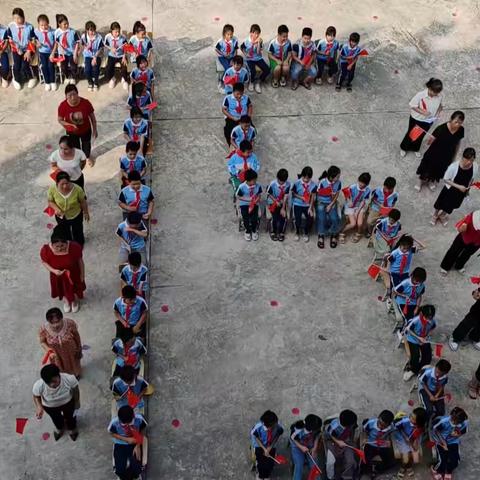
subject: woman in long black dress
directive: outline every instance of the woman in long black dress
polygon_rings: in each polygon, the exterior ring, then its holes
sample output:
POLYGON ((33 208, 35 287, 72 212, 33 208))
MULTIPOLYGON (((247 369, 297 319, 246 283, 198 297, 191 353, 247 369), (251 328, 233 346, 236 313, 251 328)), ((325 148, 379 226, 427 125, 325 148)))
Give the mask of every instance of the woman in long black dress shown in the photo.
POLYGON ((448 167, 457 155, 461 140, 464 136, 464 131, 463 124, 465 117, 464 113, 460 111, 455 111, 452 115, 449 121, 437 127, 427 141, 429 148, 424 154, 416 173, 419 175, 419 184, 415 187, 417 191, 420 191, 423 185, 428 185, 432 191, 435 190, 437 184, 443 177, 448 167))
POLYGON ((432 218, 431 224, 434 225, 439 221, 444 227, 448 222, 447 216, 455 209, 459 208, 468 192, 470 187, 477 175, 478 167, 475 163, 476 153, 473 148, 466 148, 463 153, 462 159, 451 164, 448 168, 443 179, 445 184, 434 205, 435 211, 432 218))

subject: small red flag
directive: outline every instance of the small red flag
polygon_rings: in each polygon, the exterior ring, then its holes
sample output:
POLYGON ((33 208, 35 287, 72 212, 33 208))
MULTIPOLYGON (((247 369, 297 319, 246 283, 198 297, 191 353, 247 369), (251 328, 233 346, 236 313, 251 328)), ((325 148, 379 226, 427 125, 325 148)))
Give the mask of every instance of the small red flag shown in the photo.
POLYGON ((129 406, 133 408, 135 408, 138 404, 140 400, 140 398, 133 392, 129 389, 128 388, 127 395, 127 401, 129 406))
POLYGON ((380 215, 384 217, 389 215, 389 214, 392 209, 391 207, 386 207, 382 206, 380 209, 380 215))
POLYGON ((369 54, 367 50, 366 49, 362 49, 359 54, 359 56, 369 56, 369 54))
POLYGON ((51 349, 49 349, 45 354, 42 359, 41 364, 42 366, 45 365, 50 362, 50 358, 53 353, 54 355, 54 351, 51 349))
POLYGON ((62 55, 63 56, 54 57, 51 61, 51 62, 56 63, 60 63, 64 61, 65 59, 66 58, 62 55))
POLYGON ((52 179, 55 183, 56 181, 57 176, 61 170, 57 169, 56 169, 52 171, 49 176, 50 176, 51 180, 52 179))
POLYGON ((307 480, 316 480, 320 479, 321 474, 321 470, 318 468, 319 467, 315 465, 311 467, 308 475, 307 480))
POLYGON ((352 199, 351 198, 351 192, 350 187, 346 187, 342 189, 342 192, 346 200, 352 199))
POLYGON ((33 42, 29 42, 27 46, 27 51, 34 53, 35 53, 36 50, 35 45, 33 42))
POLYGON ((146 109, 150 111, 158 107, 158 102, 153 102, 151 103, 145 107, 146 109))
POLYGON ((333 190, 331 186, 329 186, 327 187, 321 188, 317 190, 317 194, 320 196, 330 196, 333 194, 333 190))
POLYGON ((52 207, 48 206, 42 211, 49 216, 52 217, 55 215, 55 211, 52 207))
POLYGON ((465 222, 466 224, 466 217, 465 217, 459 221, 455 224, 455 228, 457 229, 461 227, 465 222))
POLYGON ((471 187, 475 188, 480 189, 480 182, 473 182, 471 185, 471 187))
POLYGON ((480 284, 480 277, 470 277, 470 279, 471 283, 476 284, 480 284))
POLYGON ((381 269, 379 265, 373 264, 371 264, 368 269, 368 274, 372 279, 376 280, 379 274, 381 269))
POLYGON ((285 456, 281 455, 277 455, 274 457, 277 464, 284 465, 288 465, 288 460, 285 456))
POLYGON ((427 448, 431 448, 430 449, 435 447, 436 443, 435 442, 431 440, 427 440, 426 444, 427 448))
POLYGON ((28 421, 28 418, 16 418, 16 433, 23 435, 24 431, 25 428, 28 421))
POLYGON ((125 53, 135 53, 135 47, 133 45, 129 44, 125 44, 123 47, 124 54, 125 53))
POLYGON ((409 133, 409 138, 410 138, 412 142, 416 141, 421 135, 425 133, 425 130, 420 127, 421 126, 415 125, 409 133))
POLYGON ((366 459, 364 451, 362 449, 352 448, 354 447, 350 448, 358 455, 359 459, 362 463, 366 463, 366 459))

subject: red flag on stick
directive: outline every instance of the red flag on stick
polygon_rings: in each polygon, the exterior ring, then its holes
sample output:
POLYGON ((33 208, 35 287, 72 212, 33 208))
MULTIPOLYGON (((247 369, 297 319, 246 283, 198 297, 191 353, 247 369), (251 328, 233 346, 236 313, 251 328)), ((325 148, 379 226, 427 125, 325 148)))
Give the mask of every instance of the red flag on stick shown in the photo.
POLYGON ((371 264, 368 269, 368 274, 372 279, 376 280, 379 274, 381 269, 379 265, 373 264, 371 264))
POLYGON ((409 137, 413 143, 415 141, 424 133, 426 133, 426 131, 419 126, 417 125, 415 125, 409 133, 409 137))

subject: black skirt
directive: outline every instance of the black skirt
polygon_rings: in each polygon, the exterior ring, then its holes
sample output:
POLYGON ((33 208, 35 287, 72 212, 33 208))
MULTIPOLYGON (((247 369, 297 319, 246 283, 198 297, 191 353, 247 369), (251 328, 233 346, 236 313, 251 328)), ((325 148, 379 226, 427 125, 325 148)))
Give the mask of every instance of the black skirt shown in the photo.
MULTIPOLYGON (((448 189, 445 185, 441 191, 434 205, 435 210, 441 210, 449 214, 451 214, 453 210, 460 207, 466 195, 466 192, 462 192, 456 188, 452 186, 448 189)), ((453 181, 454 183, 468 187, 473 175, 473 165, 470 169, 464 170, 459 167, 456 175, 453 181)))

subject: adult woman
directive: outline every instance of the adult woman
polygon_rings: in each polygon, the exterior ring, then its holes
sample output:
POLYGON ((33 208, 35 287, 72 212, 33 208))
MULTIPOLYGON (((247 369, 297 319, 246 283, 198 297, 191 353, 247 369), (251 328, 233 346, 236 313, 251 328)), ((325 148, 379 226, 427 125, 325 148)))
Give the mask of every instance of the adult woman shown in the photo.
POLYGON ((463 153, 462 159, 451 164, 448 168, 443 178, 445 185, 439 195, 434 205, 435 210, 430 224, 435 225, 439 220, 445 227, 448 223, 447 214, 451 214, 453 210, 459 208, 468 192, 470 186, 477 175, 478 171, 478 166, 474 163, 477 152, 472 148, 466 148, 463 153))
POLYGON ((59 148, 52 153, 49 158, 50 163, 53 170, 59 170, 68 173, 72 182, 84 189, 84 181, 83 170, 86 164, 87 159, 83 151, 79 149, 75 148, 75 143, 71 136, 65 135, 59 139, 59 148))
POLYGON ((65 87, 65 100, 61 102, 58 108, 58 122, 66 129, 66 134, 72 137, 75 147, 83 150, 88 160, 89 165, 93 167, 93 162, 90 157, 91 153, 91 140, 97 138, 97 125, 94 110, 92 105, 88 100, 83 98, 78 95, 78 88, 74 85, 70 84, 65 87))
POLYGON ((88 207, 84 191, 81 187, 71 182, 69 174, 61 171, 56 175, 56 185, 52 185, 48 191, 48 206, 54 210, 57 223, 63 227, 68 236, 68 240, 74 240, 83 246, 85 240, 83 230, 83 220, 89 221, 89 216, 88 207))
POLYGON ((440 79, 431 78, 426 84, 426 89, 419 92, 412 98, 409 104, 410 108, 410 114, 408 130, 400 146, 401 152, 401 156, 404 157, 408 151, 413 151, 418 158, 422 157, 419 152, 423 138, 442 110, 442 101, 443 97, 441 93, 444 87, 440 79), (413 127, 417 127, 420 129, 417 137, 416 131, 412 132, 413 127))
POLYGON ((50 243, 42 246, 40 253, 42 263, 50 273, 51 297, 54 298, 64 299, 64 312, 69 313, 70 311, 77 312, 79 308, 78 300, 83 298, 83 293, 86 288, 84 280, 84 263, 82 257, 82 247, 77 243, 69 241, 62 229, 57 226, 54 230, 52 234, 50 243))
POLYGON ((448 167, 457 155, 461 140, 464 136, 464 131, 463 124, 465 117, 464 113, 460 111, 455 111, 451 116, 450 121, 438 126, 427 140, 428 150, 426 151, 416 172, 420 180, 418 186, 414 187, 420 192, 422 185, 430 183, 430 189, 433 191, 439 181, 444 175, 448 167))
POLYGON ((79 379, 81 372, 80 360, 82 356, 82 347, 80 338, 76 323, 70 319, 63 318, 63 314, 59 308, 55 307, 49 309, 46 313, 46 323, 39 328, 39 339, 41 347, 45 350, 50 362, 58 366, 61 372, 74 375, 79 379))

